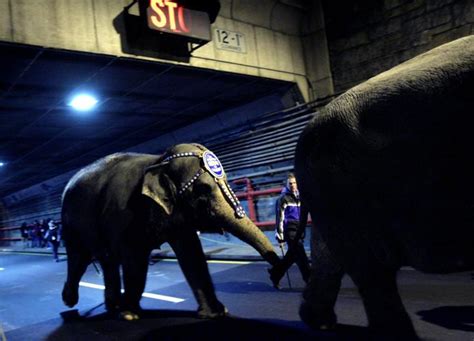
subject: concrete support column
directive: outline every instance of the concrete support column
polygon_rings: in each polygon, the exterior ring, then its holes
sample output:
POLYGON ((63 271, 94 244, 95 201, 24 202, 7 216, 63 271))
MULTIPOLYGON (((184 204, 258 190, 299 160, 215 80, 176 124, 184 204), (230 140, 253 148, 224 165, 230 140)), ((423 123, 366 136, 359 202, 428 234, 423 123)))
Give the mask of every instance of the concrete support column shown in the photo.
POLYGON ((310 100, 320 99, 334 94, 334 88, 331 70, 328 46, 322 5, 320 0, 314 0, 311 3, 302 31, 302 36, 306 73, 310 87, 309 91, 310 95, 310 100))

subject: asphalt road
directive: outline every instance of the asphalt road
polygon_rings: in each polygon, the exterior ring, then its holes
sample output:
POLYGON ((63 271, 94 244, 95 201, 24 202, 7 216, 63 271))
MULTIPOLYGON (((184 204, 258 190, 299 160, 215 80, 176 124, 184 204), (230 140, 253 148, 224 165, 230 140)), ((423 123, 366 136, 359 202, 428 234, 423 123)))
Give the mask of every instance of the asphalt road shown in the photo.
MULTIPOLYGON (((145 296, 141 302, 146 314, 141 320, 133 322, 117 321, 104 314, 102 283, 101 277, 91 265, 81 282, 79 303, 73 311, 62 304, 61 297, 62 286, 66 276, 66 261, 54 263, 50 255, 6 252, 0 252, 0 341, 4 335, 7 340, 127 340, 147 339, 184 340, 194 338, 241 340, 261 339, 272 340, 342 340, 364 339, 367 335, 365 314, 357 291, 349 278, 345 278, 336 308, 340 325, 337 333, 312 332, 299 320, 298 309, 304 284, 295 265, 290 270, 291 290, 285 277, 282 281, 283 289, 278 291, 272 287, 266 272, 267 264, 263 262, 221 261, 209 261, 209 266, 219 299, 226 305, 232 316, 228 319, 217 321, 198 320, 195 315, 196 305, 194 298, 175 260, 162 260, 150 266, 145 296)), ((425 275, 407 268, 400 271, 399 282, 401 295, 420 336, 429 340, 474 340, 474 274, 470 272, 446 275, 425 275)))

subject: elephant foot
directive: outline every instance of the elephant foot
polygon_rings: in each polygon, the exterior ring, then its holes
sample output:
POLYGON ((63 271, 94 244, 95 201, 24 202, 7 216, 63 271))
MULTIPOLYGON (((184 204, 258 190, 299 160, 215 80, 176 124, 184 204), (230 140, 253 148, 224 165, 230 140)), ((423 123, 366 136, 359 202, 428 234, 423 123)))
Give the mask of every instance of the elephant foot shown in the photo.
POLYGON ((142 310, 138 302, 133 300, 129 300, 123 295, 120 300, 120 305, 118 308, 116 300, 109 301, 109 303, 114 305, 110 308, 106 309, 113 314, 115 312, 120 320, 124 320, 129 321, 139 320, 142 313, 142 310))
POLYGON ((200 306, 197 313, 198 314, 198 318, 203 319, 217 319, 225 317, 228 315, 228 309, 223 305, 219 302, 218 303, 218 307, 213 309, 209 307, 200 306))
POLYGON ((75 306, 78 302, 79 297, 78 290, 78 285, 76 286, 72 286, 66 282, 65 282, 62 293, 62 297, 63 301, 66 306, 71 307, 75 306))
POLYGON ((127 321, 139 320, 140 318, 141 317, 137 314, 131 311, 127 311, 129 310, 125 311, 121 311, 119 314, 119 319, 127 321))
POLYGON ((332 308, 330 311, 325 312, 321 309, 315 309, 307 303, 303 302, 300 307, 299 314, 303 322, 311 328, 315 330, 332 331, 336 329, 337 322, 337 318, 332 308))

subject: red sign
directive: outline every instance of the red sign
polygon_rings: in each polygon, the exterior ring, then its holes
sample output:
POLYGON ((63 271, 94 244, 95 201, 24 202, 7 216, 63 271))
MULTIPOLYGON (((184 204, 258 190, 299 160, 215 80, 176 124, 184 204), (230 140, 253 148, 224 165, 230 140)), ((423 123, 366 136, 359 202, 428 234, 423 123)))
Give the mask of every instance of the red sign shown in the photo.
POLYGON ((174 1, 170 0, 150 0, 150 5, 147 11, 148 27, 155 30, 168 33, 181 35, 207 41, 211 41, 210 26, 210 20, 208 14, 205 12, 191 10, 186 8, 174 1))

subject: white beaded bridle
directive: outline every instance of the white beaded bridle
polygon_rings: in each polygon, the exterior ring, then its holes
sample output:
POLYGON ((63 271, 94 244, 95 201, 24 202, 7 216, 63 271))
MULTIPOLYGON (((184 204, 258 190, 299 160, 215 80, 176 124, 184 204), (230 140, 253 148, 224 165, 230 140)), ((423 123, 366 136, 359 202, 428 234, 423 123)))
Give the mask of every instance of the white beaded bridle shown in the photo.
POLYGON ((212 176, 225 196, 231 204, 238 218, 242 218, 245 216, 245 212, 238 199, 233 191, 225 180, 225 174, 222 165, 216 156, 210 151, 206 150, 207 151, 177 153, 166 157, 162 162, 165 163, 178 158, 189 157, 196 157, 201 159, 201 167, 190 180, 187 181, 178 191, 178 195, 182 195, 188 188, 190 188, 199 177, 207 172, 212 176))

